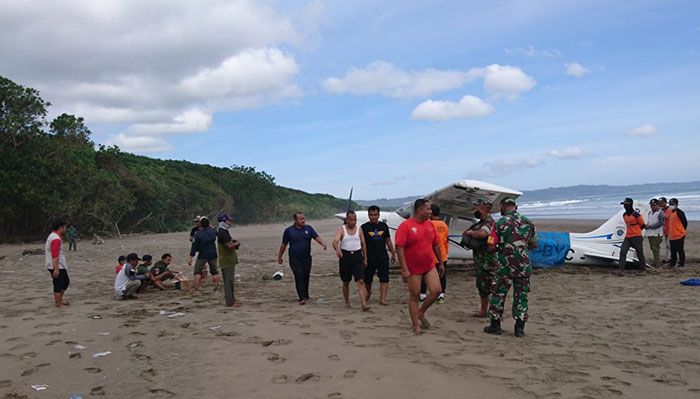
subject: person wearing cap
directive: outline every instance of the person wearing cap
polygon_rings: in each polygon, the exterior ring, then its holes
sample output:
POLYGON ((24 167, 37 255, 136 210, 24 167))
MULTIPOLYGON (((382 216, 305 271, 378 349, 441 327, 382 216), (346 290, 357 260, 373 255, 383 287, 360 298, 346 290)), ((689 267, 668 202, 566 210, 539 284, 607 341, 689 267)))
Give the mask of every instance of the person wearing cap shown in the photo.
POLYGON ((431 210, 430 202, 425 199, 419 199, 414 202, 414 215, 400 224, 395 235, 395 241, 403 280, 407 285, 409 297, 408 308, 414 334, 420 335, 423 329, 430 329, 430 324, 425 315, 430 307, 436 300, 441 291, 440 280, 439 276, 444 273, 444 265, 440 248, 439 236, 430 220, 431 210), (427 284, 429 293, 423 303, 419 305, 421 281, 427 284))
POLYGON ((47 238, 45 245, 45 266, 52 278, 55 307, 61 307, 69 304, 62 299, 70 283, 67 269, 68 269, 67 263, 64 255, 62 243, 62 238, 66 231, 66 223, 60 219, 53 222, 51 227, 52 231, 47 238))
POLYGON ((664 215, 665 219, 664 224, 662 228, 663 240, 663 247, 664 249, 662 259, 662 263, 668 264, 670 258, 671 252, 669 239, 668 235, 669 227, 669 220, 671 209, 668 205, 667 199, 664 197, 659 197, 659 205, 664 215))
POLYGON ((240 303, 236 298, 234 293, 235 275, 235 267, 239 262, 237 254, 237 250, 240 246, 240 242, 232 238, 229 230, 233 220, 228 214, 222 214, 218 216, 217 244, 219 256, 219 264, 223 278, 223 282, 224 294, 226 306, 233 307, 239 307, 240 303))
POLYGON ((486 242, 495 222, 491 214, 492 206, 490 202, 483 200, 477 200, 478 208, 474 215, 479 221, 462 233, 464 236, 478 240, 483 240, 483 248, 472 248, 476 272, 476 285, 480 298, 481 306, 479 311, 474 313, 473 316, 482 318, 487 316, 488 312, 490 291, 495 271, 497 267, 497 258, 494 252, 487 252, 486 242))
MULTIPOLYGON (((434 226, 439 238, 439 244, 443 262, 444 270, 440 275, 441 291, 437 298, 436 303, 439 304, 444 304, 445 300, 446 286, 446 271, 449 247, 449 227, 440 216, 440 207, 436 204, 431 204, 431 214, 430 218, 431 222, 434 226)), ((421 288, 420 301, 424 301, 426 296, 427 286, 424 280, 421 284, 421 288)), ((437 267, 438 259, 434 256, 434 261, 437 267)))
POLYGON ((140 259, 136 253, 131 253, 126 256, 125 262, 115 279, 114 288, 115 294, 123 300, 136 298, 134 294, 143 286, 146 284, 146 279, 145 275, 138 275, 135 270, 140 259))
POLYGON ((202 281, 204 268, 208 265, 214 285, 213 291, 218 290, 220 283, 220 278, 218 270, 218 256, 216 246, 216 241, 217 235, 215 230, 211 228, 209 220, 205 217, 200 218, 201 229, 195 233, 187 263, 191 266, 196 254, 197 258, 194 268, 194 291, 198 290, 202 281))
POLYGON ((653 263, 653 267, 658 267, 661 261, 660 254, 660 246, 663 239, 662 230, 665 223, 665 216, 663 212, 660 208, 659 203, 657 199, 650 199, 650 211, 648 212, 646 221, 647 223, 644 234, 648 239, 649 245, 653 255, 654 260, 653 263))
POLYGON ((284 230, 281 244, 278 253, 278 263, 283 265, 283 254, 289 244, 289 264, 294 274, 296 291, 299 298, 299 304, 304 305, 309 298, 309 291, 310 271, 312 266, 311 245, 311 240, 315 240, 325 250, 328 248, 323 240, 310 225, 305 225, 305 216, 300 212, 295 212, 293 216, 294 224, 288 227, 284 230))
POLYGON ((678 267, 684 267, 685 261, 684 243, 688 222, 685 213, 677 207, 679 203, 677 198, 671 198, 669 202, 669 207, 671 210, 669 217, 669 239, 671 252, 671 256, 669 264, 670 267, 675 267, 678 261, 678 267))
POLYGON ((189 237, 190 242, 193 242, 194 240, 195 233, 200 230, 201 230, 202 226, 201 225, 201 216, 195 216, 192 222, 196 225, 191 229, 189 237))
POLYGON ((625 211, 623 217, 626 227, 626 234, 621 246, 619 257, 617 274, 622 275, 626 266, 627 254, 630 248, 634 249, 637 255, 640 273, 644 272, 646 267, 646 263, 643 251, 643 244, 642 231, 645 227, 645 223, 644 219, 639 212, 634 209, 632 198, 626 198, 620 204, 624 206, 625 211))
POLYGON ((506 297, 512 283, 513 286, 513 296, 512 315, 515 320, 514 336, 523 338, 525 324, 528 318, 528 294, 530 290, 530 278, 532 271, 528 253, 528 249, 534 249, 537 245, 535 227, 531 221, 518 213, 515 198, 505 198, 500 202, 502 217, 495 223, 487 241, 489 252, 496 252, 498 264, 492 284, 489 311, 490 325, 484 328, 484 332, 497 335, 501 335, 501 325, 506 297))

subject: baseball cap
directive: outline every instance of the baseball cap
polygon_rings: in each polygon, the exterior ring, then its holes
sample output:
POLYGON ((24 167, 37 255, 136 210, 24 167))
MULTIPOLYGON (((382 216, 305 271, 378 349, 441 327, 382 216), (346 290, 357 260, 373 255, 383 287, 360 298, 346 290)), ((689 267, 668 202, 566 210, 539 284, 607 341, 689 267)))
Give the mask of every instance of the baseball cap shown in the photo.
POLYGON ((141 260, 136 253, 131 253, 126 256, 126 261, 139 260, 141 260))
POLYGON ((658 205, 658 200, 654 198, 650 200, 650 205, 658 205))
POLYGON ((626 205, 633 205, 633 200, 631 198, 627 197, 628 198, 625 198, 623 202, 622 202, 619 204, 626 205))
POLYGON ((218 221, 221 222, 225 222, 232 219, 228 214, 223 213, 218 216, 218 221))
POLYGON ((679 202, 677 198, 672 198, 669 200, 669 204, 674 205, 678 205, 679 202))
POLYGON ((663 197, 659 197, 658 201, 661 202, 667 202, 667 198, 662 196, 663 197))
POLYGON ((500 205, 516 205, 516 203, 515 199, 510 197, 503 198, 500 203, 502 204, 500 205))
POLYGON ((151 255, 145 254, 147 255, 143 255, 142 258, 143 261, 151 261, 153 259, 151 255))
POLYGON ((201 216, 195 216, 193 220, 193 222, 199 222, 201 220, 201 216))

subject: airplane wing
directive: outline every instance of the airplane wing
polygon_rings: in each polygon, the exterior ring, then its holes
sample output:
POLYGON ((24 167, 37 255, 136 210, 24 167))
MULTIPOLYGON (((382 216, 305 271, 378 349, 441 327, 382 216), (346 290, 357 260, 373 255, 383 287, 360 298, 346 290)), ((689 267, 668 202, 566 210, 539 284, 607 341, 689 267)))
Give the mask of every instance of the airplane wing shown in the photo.
POLYGON ((427 195, 425 198, 440 206, 441 212, 456 217, 471 219, 477 208, 477 202, 479 199, 488 201, 492 203, 492 212, 496 213, 500 212, 500 201, 506 197, 517 198, 523 194, 517 191, 493 184, 474 180, 459 180, 452 184, 427 195))

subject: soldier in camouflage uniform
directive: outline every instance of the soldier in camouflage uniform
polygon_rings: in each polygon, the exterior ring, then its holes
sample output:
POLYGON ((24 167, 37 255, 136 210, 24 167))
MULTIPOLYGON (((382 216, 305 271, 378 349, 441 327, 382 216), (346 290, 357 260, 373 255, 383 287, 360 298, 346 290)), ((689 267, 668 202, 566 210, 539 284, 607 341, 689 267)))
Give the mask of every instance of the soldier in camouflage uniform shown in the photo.
MULTIPOLYGON (((476 285, 481 301, 481 306, 480 311, 474 313, 473 317, 486 317, 489 304, 489 298, 492 282, 497 265, 497 261, 496 254, 487 251, 486 244, 482 249, 474 248, 473 252, 476 269, 476 285)), ((492 204, 484 200, 478 200, 479 206, 475 215, 480 221, 462 234, 474 239, 486 241, 495 222, 491 215, 492 204)))
POLYGON ((498 265, 491 288, 491 299, 488 313, 491 320, 491 325, 484 328, 485 333, 500 335, 501 331, 500 321, 502 317, 505 300, 512 281, 514 297, 512 311, 513 317, 516 321, 515 330, 515 337, 524 337, 524 325, 527 320, 528 302, 528 293, 530 289, 530 276, 532 270, 528 255, 528 249, 536 248, 535 228, 531 221, 517 212, 517 207, 514 199, 507 198, 501 201, 501 212, 503 217, 496 222, 488 239, 489 249, 497 251, 498 265))

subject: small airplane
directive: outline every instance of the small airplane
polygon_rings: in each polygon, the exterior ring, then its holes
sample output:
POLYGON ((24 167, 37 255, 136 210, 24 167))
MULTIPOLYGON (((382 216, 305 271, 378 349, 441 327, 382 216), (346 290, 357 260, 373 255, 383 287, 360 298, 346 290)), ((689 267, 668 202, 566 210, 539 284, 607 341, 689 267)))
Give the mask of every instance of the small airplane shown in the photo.
MULTIPOLYGON (((617 264, 622 243, 627 228, 623 218, 624 209, 620 211, 596 229, 588 233, 544 232, 537 232, 538 244, 536 249, 529 251, 530 258, 535 266, 548 267, 566 264, 587 265, 610 265, 617 264)), ((518 199, 522 192, 485 182, 474 180, 459 180, 423 197, 440 206, 441 215, 450 228, 449 260, 465 261, 473 258, 472 251, 460 245, 462 233, 477 220, 474 214, 478 207, 478 200, 485 200, 491 203, 495 221, 499 218, 501 200, 507 197, 518 199)), ((387 224, 391 230, 396 230, 400 224, 412 215, 413 203, 408 203, 393 211, 381 211, 380 220, 387 224)), ((369 221, 367 211, 356 211, 358 225, 369 221)), ((634 249, 630 249, 627 256, 627 262, 638 262, 634 249)), ((645 217, 647 213, 648 206, 636 202, 637 210, 645 217)), ((344 221, 346 217, 345 213, 337 213, 336 217, 344 221)), ((352 189, 350 195, 349 205, 352 198, 352 189)))

